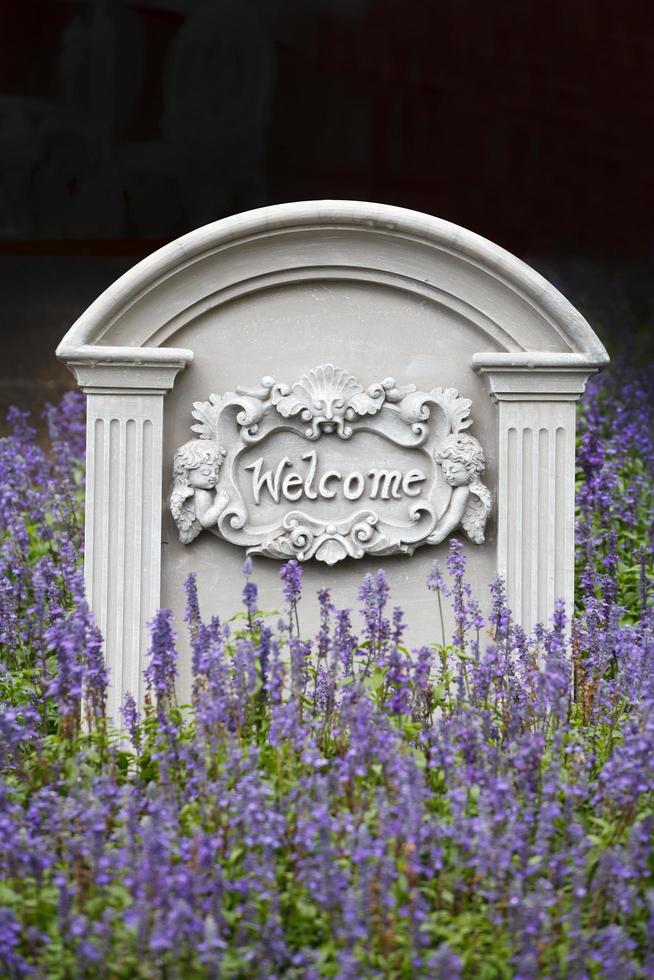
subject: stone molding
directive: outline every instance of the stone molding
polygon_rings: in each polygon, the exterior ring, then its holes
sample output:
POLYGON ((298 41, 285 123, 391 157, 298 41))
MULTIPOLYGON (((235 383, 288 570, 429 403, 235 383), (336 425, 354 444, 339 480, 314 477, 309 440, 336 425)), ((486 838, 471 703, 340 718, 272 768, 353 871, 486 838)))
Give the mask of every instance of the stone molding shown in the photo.
MULTIPOLYGON (((499 246, 468 230, 438 218, 403 208, 367 202, 325 200, 276 205, 225 218, 190 232, 144 259, 121 277, 100 296, 72 326, 56 353, 65 361, 70 347, 108 344, 120 318, 154 289, 159 289, 180 271, 216 253, 226 254, 232 247, 258 239, 314 231, 319 235, 323 229, 365 232, 401 242, 417 242, 450 253, 476 267, 524 298, 542 313, 554 333, 559 335, 571 351, 592 355, 603 364, 609 363, 605 349, 584 318, 555 287, 529 266, 499 246)), ((310 261, 308 256, 290 271, 300 276, 310 261)), ((373 241, 365 271, 375 270, 373 241)), ((336 252, 333 257, 334 266, 343 265, 343 255, 336 252)), ((505 327, 509 339, 512 332, 505 327)))
POLYGON ((80 387, 87 393, 94 392, 116 393, 131 391, 145 393, 164 393, 173 387, 177 373, 188 365, 193 359, 193 352, 189 350, 169 348, 118 348, 95 345, 84 345, 78 348, 61 345, 56 353, 67 365, 74 375, 80 387))
POLYGON ((503 353, 480 353, 473 356, 472 366, 475 371, 486 378, 491 398, 495 401, 577 401, 583 393, 588 379, 606 364, 606 359, 597 355, 586 355, 561 353, 553 354, 534 352, 527 352, 519 355, 503 353))

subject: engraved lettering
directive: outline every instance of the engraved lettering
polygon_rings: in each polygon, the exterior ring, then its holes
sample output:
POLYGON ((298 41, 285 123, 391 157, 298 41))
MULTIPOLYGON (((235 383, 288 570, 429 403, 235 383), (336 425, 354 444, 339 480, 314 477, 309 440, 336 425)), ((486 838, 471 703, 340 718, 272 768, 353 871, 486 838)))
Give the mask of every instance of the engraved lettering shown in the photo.
POLYGON ((383 500, 388 500, 391 496, 396 499, 400 499, 400 488, 402 480, 402 473, 398 470, 373 469, 368 472, 372 480, 372 488, 370 494, 370 499, 376 499, 379 495, 383 500), (381 484, 381 493, 378 492, 381 484))
POLYGON ((284 479, 282 486, 282 492, 285 498, 293 502, 297 501, 302 497, 303 491, 303 480, 301 476, 294 472, 290 472, 284 479))
POLYGON ((292 465, 292 461, 288 457, 284 457, 279 463, 276 469, 274 478, 272 468, 266 471, 261 476, 261 469, 263 465, 263 457, 259 457, 253 464, 250 464, 244 469, 253 471, 253 477, 252 481, 254 498, 257 505, 260 505, 260 493, 263 486, 266 486, 275 503, 279 503, 280 480, 283 468, 287 465, 292 465))
POLYGON ((336 495, 336 490, 327 490, 327 483, 331 480, 335 480, 340 481, 342 478, 342 474, 337 470, 327 470, 320 480, 319 487, 319 494, 326 499, 333 499, 336 495))
POLYGON ((243 468, 252 471, 252 491, 256 505, 261 504, 261 496, 266 490, 275 503, 279 503, 281 497, 293 502, 298 502, 304 497, 310 500, 319 498, 334 499, 341 491, 346 500, 358 500, 366 493, 371 500, 400 499, 403 493, 410 497, 420 496, 421 485, 428 478, 422 469, 412 469, 404 473, 397 469, 374 469, 369 471, 367 480, 362 471, 354 470, 347 474, 335 469, 328 470, 318 479, 319 460, 317 451, 313 450, 301 457, 308 463, 308 472, 304 474, 293 469, 284 473, 285 468, 294 466, 290 457, 284 457, 279 463, 264 470, 264 461, 262 457, 243 468))
POLYGON ((418 496, 421 492, 421 487, 416 487, 412 488, 412 484, 424 482, 427 478, 424 472, 419 469, 413 469, 405 473, 402 482, 402 491, 408 496, 418 496))
POLYGON ((312 486, 317 465, 317 452, 315 450, 303 455, 301 459, 310 461, 310 465, 309 472, 307 476, 304 488, 304 494, 309 499, 316 499, 318 495, 312 486))
POLYGON ((364 489, 364 478, 360 472, 355 471, 350 473, 344 481, 343 490, 345 497, 350 500, 354 500, 358 499, 362 496, 364 489), (355 489, 351 488, 354 481, 357 485, 355 489))

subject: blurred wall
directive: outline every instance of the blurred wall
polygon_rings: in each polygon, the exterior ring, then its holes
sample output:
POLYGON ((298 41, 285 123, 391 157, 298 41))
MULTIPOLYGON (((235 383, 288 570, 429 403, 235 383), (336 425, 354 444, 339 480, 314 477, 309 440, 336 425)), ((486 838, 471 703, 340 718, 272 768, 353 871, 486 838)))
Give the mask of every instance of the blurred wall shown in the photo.
POLYGON ((54 394, 69 382, 51 356, 54 344, 91 299, 129 265, 168 240, 218 217, 265 204, 321 197, 370 199, 416 208, 467 226, 542 266, 600 308, 607 293, 606 321, 616 303, 649 316, 645 287, 654 244, 654 178, 650 160, 651 106, 654 102, 654 8, 594 0, 504 0, 501 4, 467 0, 38 0, 20 4, 6 0, 0 15, 0 278, 6 368, 0 374, 0 403, 38 401, 47 385, 54 394))

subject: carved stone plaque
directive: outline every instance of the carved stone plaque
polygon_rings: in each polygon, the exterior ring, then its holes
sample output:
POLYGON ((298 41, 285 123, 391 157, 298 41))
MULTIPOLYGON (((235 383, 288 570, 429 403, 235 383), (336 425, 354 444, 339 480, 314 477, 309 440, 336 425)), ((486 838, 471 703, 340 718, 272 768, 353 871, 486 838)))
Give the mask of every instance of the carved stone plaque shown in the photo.
POLYGON ((414 385, 399 386, 392 377, 365 387, 351 373, 330 363, 313 368, 291 385, 265 377, 258 388, 237 387, 235 391, 194 403, 192 431, 197 435, 175 452, 170 507, 183 543, 189 544, 204 528, 251 553, 278 559, 319 560, 329 564, 366 555, 412 554, 420 545, 437 544, 460 525, 471 540, 481 545, 491 504, 490 493, 479 478, 486 464, 481 444, 469 434, 471 402, 451 387, 419 392, 414 385))

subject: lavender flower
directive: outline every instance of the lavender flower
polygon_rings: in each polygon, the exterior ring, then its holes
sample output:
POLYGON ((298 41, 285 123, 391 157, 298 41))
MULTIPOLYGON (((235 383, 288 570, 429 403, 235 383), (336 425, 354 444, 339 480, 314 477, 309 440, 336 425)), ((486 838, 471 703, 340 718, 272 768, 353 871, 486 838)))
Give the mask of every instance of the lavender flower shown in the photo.
POLYGON ((126 692, 121 710, 124 725, 130 737, 133 746, 137 754, 140 750, 141 741, 140 732, 140 721, 139 712, 135 701, 131 693, 126 692))
POLYGON ((300 563, 295 560, 291 560, 282 566, 280 570, 280 578, 282 582, 282 591, 288 606, 289 614, 289 618, 288 623, 290 632, 296 631, 299 636, 298 604, 301 598, 302 570, 300 563))
POLYGON ((151 644, 148 655, 149 661, 145 671, 145 677, 148 687, 154 692, 159 710, 164 710, 167 705, 174 701, 175 693, 174 687, 177 674, 176 661, 177 657, 175 635, 173 631, 173 620, 172 611, 168 609, 159 611, 150 625, 151 635, 151 644))
MULTIPOLYGON (((132 975, 135 964, 156 975, 367 976, 379 973, 450 978, 485 971, 522 976, 650 975, 654 962, 654 880, 651 863, 654 732, 654 640, 651 602, 652 430, 651 384, 632 381, 627 407, 609 381, 594 382, 581 425, 579 613, 555 606, 552 621, 528 635, 512 622, 502 582, 492 586, 488 626, 466 578, 462 546, 453 543, 447 562, 448 582, 433 568, 429 588, 452 606, 456 652, 437 642, 409 652, 412 625, 394 608, 384 572, 365 578, 359 593, 363 617, 362 642, 353 634, 349 610, 335 609, 328 588, 319 593, 320 628, 312 644, 300 641, 297 619, 302 567, 292 562, 282 568, 282 588, 290 616, 277 627, 262 620, 249 561, 244 565, 248 630, 201 619, 194 578, 187 583, 187 617, 192 645, 193 698, 187 713, 175 704, 176 654, 172 615, 164 610, 153 620, 144 719, 127 695, 122 716, 136 755, 107 728, 101 639, 84 602, 76 495, 81 463, 71 448, 53 466, 21 412, 11 414, 15 434, 0 442, 0 766, 0 963, 7 976, 41 975, 63 964, 73 975, 132 975)), ((69 423, 52 420, 54 438, 72 447, 83 428, 75 405, 69 423)))

